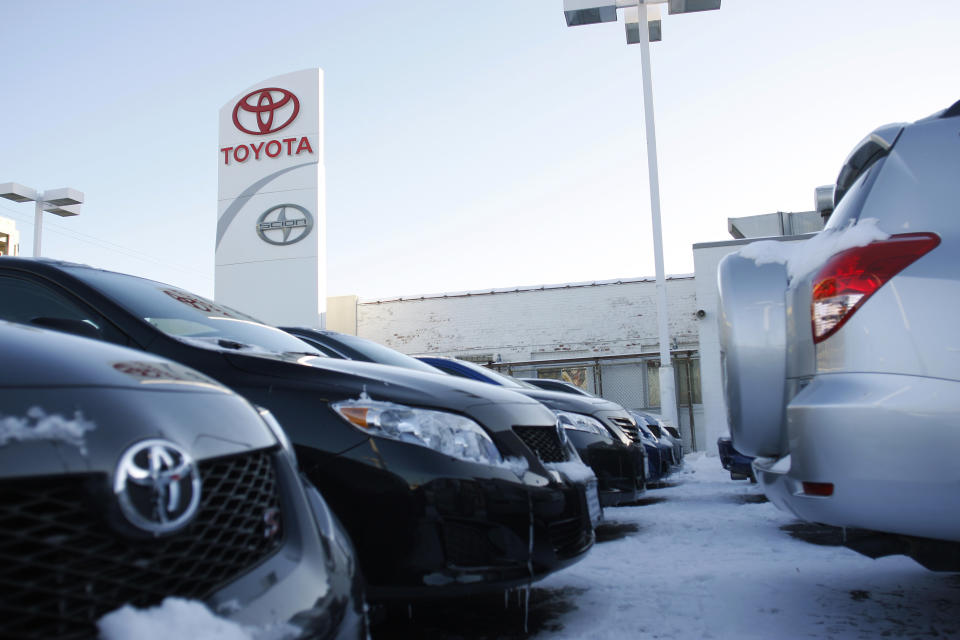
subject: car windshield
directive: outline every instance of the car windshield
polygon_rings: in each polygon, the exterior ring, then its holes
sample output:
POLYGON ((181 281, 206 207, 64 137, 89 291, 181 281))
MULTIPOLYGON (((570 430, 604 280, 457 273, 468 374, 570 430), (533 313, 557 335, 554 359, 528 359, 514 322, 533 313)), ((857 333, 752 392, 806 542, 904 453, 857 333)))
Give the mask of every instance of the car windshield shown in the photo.
POLYGON ((235 350, 256 349, 279 353, 300 353, 326 357, 311 346, 285 332, 265 324, 248 315, 173 286, 129 275, 83 267, 68 266, 63 269, 93 287, 130 312, 168 335, 188 341, 197 340, 213 347, 235 350))
POLYGON ((367 357, 373 362, 389 365, 398 366, 436 374, 440 372, 436 368, 417 359, 370 340, 345 334, 330 339, 341 343, 367 357))

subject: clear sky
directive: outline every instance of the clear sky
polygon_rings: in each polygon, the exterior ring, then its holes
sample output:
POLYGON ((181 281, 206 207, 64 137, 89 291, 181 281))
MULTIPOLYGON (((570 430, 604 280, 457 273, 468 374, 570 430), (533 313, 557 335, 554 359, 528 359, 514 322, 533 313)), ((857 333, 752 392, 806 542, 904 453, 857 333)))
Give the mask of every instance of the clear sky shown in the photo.
MULTIPOLYGON (((43 254, 163 280, 212 297, 217 188, 217 110, 237 92, 270 76, 311 67, 324 69, 329 295, 356 294, 362 298, 654 275, 639 48, 625 45, 623 23, 566 28, 560 0, 432 0, 162 1, 0 0, 0 182, 15 181, 41 190, 69 185, 87 194, 81 216, 44 218, 43 254)), ((812 209, 814 187, 832 182, 851 147, 878 125, 921 118, 960 100, 960 4, 957 0, 723 0, 721 11, 663 17, 663 41, 653 45, 652 63, 667 273, 693 272, 692 243, 727 240, 727 217, 812 209)), ((17 220, 23 256, 32 254, 33 205, 0 200, 0 215, 17 220)))

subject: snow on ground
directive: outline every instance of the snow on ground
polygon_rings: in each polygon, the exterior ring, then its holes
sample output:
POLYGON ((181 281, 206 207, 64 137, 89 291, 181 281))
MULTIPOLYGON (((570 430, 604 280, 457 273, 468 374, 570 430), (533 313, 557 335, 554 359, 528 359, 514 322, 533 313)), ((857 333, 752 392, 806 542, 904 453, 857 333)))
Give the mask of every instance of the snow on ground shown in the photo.
POLYGON ((601 535, 625 533, 624 537, 599 543, 583 561, 540 582, 538 588, 576 594, 570 600, 571 610, 557 616, 534 637, 552 639, 750 639, 810 638, 869 639, 885 637, 960 637, 960 575, 929 571, 901 556, 872 560, 840 546, 820 546, 795 538, 780 528, 800 522, 766 502, 761 489, 744 481, 732 481, 715 456, 689 455, 684 468, 670 483, 677 485, 648 491, 640 506, 606 508, 601 535))
MULTIPOLYGON (((790 640, 797 639, 870 640, 878 638, 960 638, 960 575, 930 572, 903 556, 872 560, 840 546, 817 545, 794 537, 782 527, 816 533, 822 543, 836 537, 836 530, 803 524, 768 503, 757 485, 731 480, 716 458, 694 453, 665 488, 649 490, 638 505, 605 509, 605 523, 598 528, 598 542, 584 559, 536 584, 529 595, 523 591, 490 598, 473 597, 413 606, 408 615, 388 620, 372 628, 372 640, 524 639, 551 640, 727 640, 790 640)), ((168 599, 159 607, 147 610, 120 609, 101 620, 101 640, 167 640, 172 637, 217 640, 272 640, 283 635, 284 629, 246 628, 216 617, 198 603, 168 599)))

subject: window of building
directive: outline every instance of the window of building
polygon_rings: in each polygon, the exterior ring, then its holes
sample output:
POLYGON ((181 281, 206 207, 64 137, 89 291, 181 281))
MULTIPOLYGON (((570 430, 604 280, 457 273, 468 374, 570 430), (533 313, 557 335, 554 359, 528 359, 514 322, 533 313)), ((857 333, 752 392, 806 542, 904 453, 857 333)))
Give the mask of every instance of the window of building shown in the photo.
POLYGON ((587 366, 578 366, 576 367, 569 367, 542 369, 537 370, 537 377, 560 380, 572 384, 585 391, 592 391, 589 387, 590 379, 590 373, 587 366))

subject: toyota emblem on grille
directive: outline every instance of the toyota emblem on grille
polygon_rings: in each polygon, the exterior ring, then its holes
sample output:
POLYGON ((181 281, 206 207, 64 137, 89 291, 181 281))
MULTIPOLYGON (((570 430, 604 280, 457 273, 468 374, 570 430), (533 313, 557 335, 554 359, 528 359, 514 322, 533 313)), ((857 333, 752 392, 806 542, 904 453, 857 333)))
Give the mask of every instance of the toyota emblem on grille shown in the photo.
POLYGON ((123 513, 129 522, 138 528, 156 535, 173 532, 189 523, 197 511, 201 495, 201 481, 197 467, 191 456, 179 446, 163 439, 150 439, 139 442, 127 449, 122 456, 115 472, 114 490, 123 513))
POLYGON ((261 239, 270 244, 283 246, 296 243, 308 236, 313 226, 313 218, 307 209, 298 205, 290 204, 281 204, 270 208, 259 217, 256 224, 256 232, 261 239))
POLYGON ((237 129, 246 133, 254 135, 264 135, 280 131, 292 123, 299 113, 300 105, 298 98, 290 91, 275 87, 253 90, 238 101, 233 110, 233 122, 237 129), (246 126, 247 124, 256 128, 246 126))

